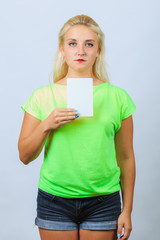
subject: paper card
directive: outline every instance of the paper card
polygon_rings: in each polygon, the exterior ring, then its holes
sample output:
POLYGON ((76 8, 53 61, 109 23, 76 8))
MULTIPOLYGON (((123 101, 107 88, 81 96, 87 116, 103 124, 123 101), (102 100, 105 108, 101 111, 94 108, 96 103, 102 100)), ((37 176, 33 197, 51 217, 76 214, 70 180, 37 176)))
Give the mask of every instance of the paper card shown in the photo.
POLYGON ((93 78, 67 78, 67 107, 70 108, 75 108, 77 111, 78 109, 79 115, 80 117, 87 116, 93 116, 93 78))

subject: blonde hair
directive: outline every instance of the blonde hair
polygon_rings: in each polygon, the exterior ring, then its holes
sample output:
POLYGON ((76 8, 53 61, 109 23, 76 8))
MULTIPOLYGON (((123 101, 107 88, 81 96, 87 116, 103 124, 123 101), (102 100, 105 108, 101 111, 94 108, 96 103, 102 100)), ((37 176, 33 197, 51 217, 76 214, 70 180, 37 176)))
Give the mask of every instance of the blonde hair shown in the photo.
POLYGON ((53 81, 54 83, 61 79, 65 77, 68 71, 68 66, 66 62, 64 57, 59 49, 63 44, 66 31, 71 27, 77 25, 84 25, 90 28, 96 33, 97 33, 99 47, 101 51, 99 55, 96 59, 94 64, 93 65, 93 73, 95 77, 105 82, 109 82, 109 78, 106 69, 105 54, 104 35, 98 24, 90 17, 86 15, 75 15, 77 16, 73 17, 66 22, 60 30, 58 36, 58 42, 59 42, 55 57, 52 73, 53 73, 53 81))

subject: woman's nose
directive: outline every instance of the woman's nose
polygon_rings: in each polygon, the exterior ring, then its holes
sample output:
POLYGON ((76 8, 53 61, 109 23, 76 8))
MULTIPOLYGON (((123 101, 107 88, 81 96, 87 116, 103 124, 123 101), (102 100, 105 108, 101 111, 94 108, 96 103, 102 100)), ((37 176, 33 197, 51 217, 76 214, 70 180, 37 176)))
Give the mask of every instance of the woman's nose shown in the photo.
POLYGON ((78 47, 77 53, 81 55, 85 54, 85 51, 84 46, 80 45, 78 47))

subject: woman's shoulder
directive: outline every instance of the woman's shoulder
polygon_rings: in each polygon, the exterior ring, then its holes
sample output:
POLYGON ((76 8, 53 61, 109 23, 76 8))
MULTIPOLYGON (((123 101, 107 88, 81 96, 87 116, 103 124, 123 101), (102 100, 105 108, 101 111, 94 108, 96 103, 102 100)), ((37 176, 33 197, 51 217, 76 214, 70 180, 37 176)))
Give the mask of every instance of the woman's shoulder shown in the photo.
POLYGON ((119 92, 121 93, 122 91, 122 93, 127 91, 123 88, 119 86, 112 83, 109 83, 110 89, 114 91, 119 92))
POLYGON ((47 97, 49 97, 52 93, 52 89, 51 91, 52 87, 51 86, 53 85, 49 84, 47 85, 40 86, 32 90, 31 95, 30 93, 30 98, 36 100, 34 101, 39 101, 41 99, 47 99, 47 97))
POLYGON ((51 83, 49 84, 40 86, 35 89, 34 92, 38 94, 42 94, 41 93, 49 91, 51 88, 52 84, 51 83))
POLYGON ((113 84, 113 83, 107 81, 105 82, 99 79, 95 79, 94 85, 99 85, 105 83, 109 83, 107 85, 107 89, 109 85, 111 87, 109 89, 113 91, 121 92, 122 90, 122 92, 125 91, 124 89, 118 86, 113 84))

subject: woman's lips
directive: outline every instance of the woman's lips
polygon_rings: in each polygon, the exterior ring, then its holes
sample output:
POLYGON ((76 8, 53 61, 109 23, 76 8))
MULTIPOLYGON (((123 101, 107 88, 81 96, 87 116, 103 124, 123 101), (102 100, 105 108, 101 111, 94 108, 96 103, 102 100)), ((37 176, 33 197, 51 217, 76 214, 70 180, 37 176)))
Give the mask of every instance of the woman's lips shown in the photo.
POLYGON ((79 62, 85 62, 85 60, 81 59, 79 59, 75 61, 79 62))

